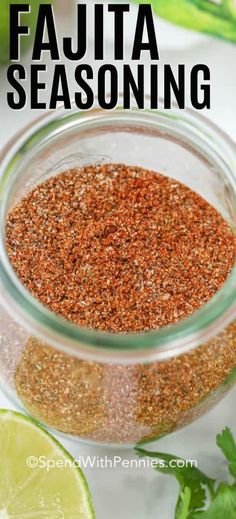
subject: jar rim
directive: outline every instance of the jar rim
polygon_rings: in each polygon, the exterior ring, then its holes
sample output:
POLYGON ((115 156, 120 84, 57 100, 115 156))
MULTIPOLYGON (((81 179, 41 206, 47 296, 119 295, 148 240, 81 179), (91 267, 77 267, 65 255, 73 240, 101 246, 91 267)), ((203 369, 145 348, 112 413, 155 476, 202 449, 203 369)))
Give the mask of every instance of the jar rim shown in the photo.
POLYGON ((230 323, 236 314, 236 267, 233 268, 225 283, 210 301, 188 318, 179 322, 160 329, 136 333, 109 333, 80 327, 58 316, 44 306, 23 286, 10 263, 5 247, 5 220, 7 199, 14 181, 14 171, 16 164, 20 162, 26 150, 40 142, 41 137, 46 132, 58 132, 61 125, 72 124, 79 124, 85 120, 92 124, 98 123, 105 118, 114 118, 115 114, 123 114, 127 119, 132 117, 134 113, 138 114, 141 124, 144 119, 154 122, 156 117, 162 117, 164 122, 172 121, 185 132, 195 131, 209 149, 213 146, 214 150, 221 144, 219 158, 221 158, 223 147, 226 154, 230 185, 236 194, 236 180, 233 169, 236 158, 236 144, 219 128, 204 116, 190 109, 181 112, 176 108, 167 111, 141 110, 136 109, 124 110, 118 106, 115 110, 108 112, 99 108, 95 108, 87 112, 78 112, 76 108, 68 113, 61 107, 54 111, 41 116, 14 137, 5 147, 0 156, 0 199, 1 203, 0 212, 1 227, 0 232, 0 246, 1 250, 0 267, 0 285, 3 291, 0 295, 3 305, 11 311, 16 311, 17 320, 42 339, 63 350, 75 354, 79 352, 88 357, 94 358, 95 351, 99 358, 103 357, 116 358, 118 362, 132 358, 165 358, 182 353, 200 345, 208 340, 230 323))

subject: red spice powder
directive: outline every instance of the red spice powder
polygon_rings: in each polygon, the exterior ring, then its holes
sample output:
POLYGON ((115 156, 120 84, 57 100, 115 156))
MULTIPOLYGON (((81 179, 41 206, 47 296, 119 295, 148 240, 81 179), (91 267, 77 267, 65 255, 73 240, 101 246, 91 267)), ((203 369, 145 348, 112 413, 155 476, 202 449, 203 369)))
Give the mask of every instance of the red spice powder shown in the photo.
POLYGON ((64 172, 45 181, 28 194, 10 213, 7 224, 7 248, 10 260, 20 279, 33 295, 54 312, 84 327, 113 332, 135 332, 160 328, 185 318, 205 304, 222 286, 234 264, 236 251, 236 241, 230 228, 218 212, 200 196, 184 185, 166 176, 137 167, 113 164, 74 169, 64 172))
MULTIPOLYGON (((28 194, 8 215, 6 244, 10 260, 20 279, 33 295, 54 312, 82 326, 114 332, 135 332, 163 327, 187 317, 206 303, 222 286, 233 266, 236 254, 236 240, 229 226, 215 209, 189 188, 170 178, 138 167, 112 164, 81 168, 67 171, 45 181, 28 194)), ((164 361, 144 364, 114 365, 83 360, 58 351, 35 338, 30 338, 24 346, 13 376, 18 394, 28 410, 37 418, 61 431, 87 439, 109 443, 130 443, 159 437, 192 420, 211 406, 234 383, 236 360, 236 323, 233 322, 214 338, 192 351, 164 361)))

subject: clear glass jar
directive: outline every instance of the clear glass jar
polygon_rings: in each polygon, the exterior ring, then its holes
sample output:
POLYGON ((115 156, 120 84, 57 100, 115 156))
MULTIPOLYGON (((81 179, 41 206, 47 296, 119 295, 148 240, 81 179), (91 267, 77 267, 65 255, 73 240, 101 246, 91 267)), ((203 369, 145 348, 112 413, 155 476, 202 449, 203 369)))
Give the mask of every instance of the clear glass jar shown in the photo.
POLYGON ((234 269, 223 287, 210 302, 188 319, 158 331, 135 334, 108 334, 80 328, 60 318, 41 305, 20 283, 9 262, 5 249, 5 223, 8 212, 26 192, 49 176, 72 167, 95 163, 119 162, 141 166, 161 172, 181 181, 196 191, 217 208, 234 229, 236 214, 236 181, 234 175, 236 159, 236 147, 218 128, 192 111, 141 111, 135 108, 128 112, 118 108, 110 113, 97 109, 85 113, 58 111, 45 115, 16 137, 4 150, 1 157, 0 195, 1 199, 1 248, 0 281, 1 314, 0 327, 0 362, 1 386, 19 410, 22 408, 48 427, 79 439, 103 444, 128 445, 160 437, 194 420, 221 398, 232 385, 236 377, 236 269, 234 269))

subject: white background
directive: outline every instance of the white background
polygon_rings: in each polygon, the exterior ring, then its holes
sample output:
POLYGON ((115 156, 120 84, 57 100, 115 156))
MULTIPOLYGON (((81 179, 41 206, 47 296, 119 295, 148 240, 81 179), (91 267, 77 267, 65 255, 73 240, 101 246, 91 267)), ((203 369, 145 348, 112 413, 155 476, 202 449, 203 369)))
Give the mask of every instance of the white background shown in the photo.
MULTIPOLYGON (((97 519, 172 519, 177 492, 177 485, 172 478, 158 474, 152 469, 88 469, 85 472, 94 500, 97 519)), ((192 33, 158 20, 157 25, 160 52, 162 62, 169 63, 173 66, 178 63, 185 63, 188 68, 197 63, 207 63, 211 70, 212 98, 212 108, 206 115, 213 120, 236 141, 236 46, 201 35, 192 33)), ((215 445, 215 435, 227 425, 231 427, 236 436, 235 400, 236 394, 234 389, 215 409, 190 426, 159 441, 153 448, 179 455, 185 458, 196 458, 200 467, 211 476, 223 477, 226 473, 226 466, 215 445)), ((16 113, 7 108, 6 95, 8 88, 6 80, 6 70, 0 70, 0 148, 19 130, 27 123, 39 114, 27 108, 16 113)), ((63 440, 64 445, 76 457, 83 455, 112 457, 117 454, 129 459, 135 455, 130 451, 117 451, 85 446, 63 440)), ((59 34, 71 35, 74 29, 69 16, 64 15, 58 18, 59 34)), ((111 26, 107 30, 107 55, 112 62, 111 26)), ((0 407, 12 408, 11 404, 4 396, 0 394, 0 407)), ((85 60, 91 64, 93 59, 92 42, 85 60)), ((132 23, 126 30, 127 42, 132 39, 132 23)), ((24 59, 26 64, 30 64, 30 55, 24 59)), ((90 38, 92 38, 92 31, 90 27, 90 38)))

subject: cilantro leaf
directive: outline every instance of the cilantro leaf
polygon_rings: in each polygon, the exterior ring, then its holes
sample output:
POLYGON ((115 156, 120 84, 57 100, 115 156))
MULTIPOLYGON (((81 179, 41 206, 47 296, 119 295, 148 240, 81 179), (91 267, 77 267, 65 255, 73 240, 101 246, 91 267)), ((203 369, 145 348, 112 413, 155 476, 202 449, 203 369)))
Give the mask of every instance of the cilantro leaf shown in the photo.
POLYGON ((185 487, 183 492, 180 492, 179 497, 179 508, 178 519, 187 519, 189 516, 189 510, 191 499, 191 492, 189 488, 190 487, 185 487))
POLYGON ((188 466, 182 458, 174 456, 173 455, 160 452, 153 452, 147 451, 139 447, 136 447, 136 451, 139 456, 146 456, 159 459, 159 461, 155 467, 155 470, 167 474, 173 475, 178 481, 180 488, 180 492, 176 506, 175 515, 175 519, 184 519, 189 516, 184 516, 183 513, 184 505, 186 508, 186 486, 189 490, 190 496, 189 505, 188 507, 190 512, 204 507, 206 500, 206 488, 212 497, 214 494, 214 490, 215 480, 208 477, 202 472, 194 466, 188 466), (176 462, 180 460, 185 463, 182 467, 178 466, 172 461, 176 462), (183 496, 185 496, 185 501, 183 501, 183 496))
POLYGON ((232 434, 229 428, 227 426, 220 435, 219 433, 216 440, 218 446, 222 451, 229 463, 229 470, 231 474, 235 479, 236 477, 236 444, 232 434))
POLYGON ((210 504, 208 510, 204 511, 199 514, 194 513, 189 515, 187 519, 198 519, 200 516, 200 519, 236 519, 236 489, 235 485, 230 485, 223 482, 219 486, 215 497, 210 504))
POLYGON ((179 483, 180 489, 175 511, 175 519, 236 519, 236 443, 230 429, 226 427, 221 434, 217 434, 217 444, 220 448, 228 461, 230 473, 235 479, 234 483, 220 482, 208 477, 196 467, 189 464, 181 458, 168 454, 160 452, 151 452, 145 450, 139 446, 136 447, 136 451, 139 456, 147 456, 152 458, 156 458, 155 470, 167 474, 173 475, 179 483))

